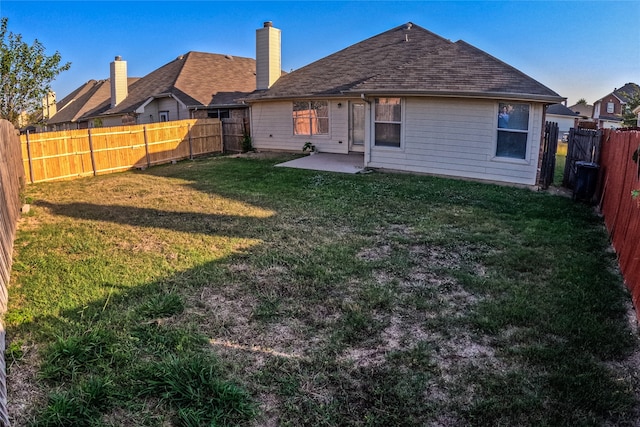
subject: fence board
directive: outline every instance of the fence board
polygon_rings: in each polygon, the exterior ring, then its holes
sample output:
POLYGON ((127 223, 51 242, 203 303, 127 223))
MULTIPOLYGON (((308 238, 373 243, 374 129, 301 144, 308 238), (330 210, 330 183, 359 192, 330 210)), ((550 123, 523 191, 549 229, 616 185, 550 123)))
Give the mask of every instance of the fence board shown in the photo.
MULTIPOLYGON (((14 238, 21 205, 20 192, 25 182, 25 175, 22 160, 20 142, 16 129, 7 120, 0 120, 0 316, 6 312, 8 299, 7 288, 9 281, 14 238)), ((5 344, 5 336, 4 325, 0 319, 0 425, 9 425, 7 406, 6 383, 6 369, 4 356, 5 344)))
POLYGON ((600 160, 601 164, 601 172, 600 181, 603 182, 600 207, 614 248, 618 257, 618 262, 626 284, 631 293, 637 316, 640 320, 640 247, 637 243, 640 238, 640 200, 632 199, 632 191, 640 188, 640 182, 638 174, 638 164, 632 160, 634 152, 640 148, 640 131, 622 131, 606 130, 603 136, 600 160))
POLYGON ((576 162, 582 161, 599 163, 600 157, 600 142, 602 138, 602 131, 579 128, 570 128, 567 152, 564 174, 563 177, 563 186, 567 188, 574 188, 575 182, 576 166, 576 162))
POLYGON ((27 177, 29 182, 35 182, 75 178, 90 175, 109 173, 135 168, 141 168, 189 158, 195 156, 222 152, 222 127, 219 119, 192 119, 143 125, 123 126, 30 134, 21 137, 24 169, 29 171, 27 177))

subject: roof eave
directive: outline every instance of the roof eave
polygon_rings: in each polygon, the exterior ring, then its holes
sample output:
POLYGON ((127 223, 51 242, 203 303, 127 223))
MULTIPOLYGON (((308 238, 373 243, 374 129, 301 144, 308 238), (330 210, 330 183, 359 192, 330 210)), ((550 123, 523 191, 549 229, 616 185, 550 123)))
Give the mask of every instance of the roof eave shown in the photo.
POLYGON ((251 103, 263 101, 289 100, 302 98, 311 99, 352 98, 370 95, 381 96, 405 96, 428 97, 458 98, 488 99, 522 101, 533 101, 552 104, 564 102, 567 99, 558 95, 547 95, 493 92, 450 91, 447 92, 409 89, 393 90, 385 89, 380 89, 376 90, 359 90, 345 91, 338 94, 316 94, 276 96, 263 96, 246 100, 247 103, 251 103))
POLYGON ((423 96, 434 97, 459 98, 488 99, 522 101, 534 101, 548 103, 560 103, 567 99, 558 95, 546 95, 522 93, 486 92, 462 91, 445 91, 415 90, 408 89, 398 90, 379 89, 381 90, 354 91, 344 92, 348 94, 369 95, 383 96, 382 95, 395 96, 399 95, 406 96, 423 96))

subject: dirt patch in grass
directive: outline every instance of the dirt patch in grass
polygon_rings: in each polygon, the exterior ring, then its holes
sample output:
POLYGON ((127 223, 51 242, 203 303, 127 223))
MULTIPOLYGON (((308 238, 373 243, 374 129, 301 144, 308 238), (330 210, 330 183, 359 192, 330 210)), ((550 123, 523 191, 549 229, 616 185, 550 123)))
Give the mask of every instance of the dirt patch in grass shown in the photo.
POLYGON ((18 360, 12 360, 9 357, 6 361, 8 374, 7 379, 7 392, 10 397, 8 401, 8 405, 10 420, 14 426, 25 426, 33 416, 36 409, 44 406, 47 400, 47 394, 38 384, 37 377, 39 366, 41 361, 38 353, 37 346, 33 345, 26 346, 22 346, 23 356, 18 360))
MULTIPOLYGON (((639 420, 620 394, 640 400, 637 353, 625 353, 624 333, 613 327, 604 332, 600 326, 616 325, 619 298, 602 284, 618 283, 599 268, 600 250, 584 254, 584 246, 562 242, 593 241, 596 222, 577 207, 546 195, 427 177, 367 174, 348 176, 271 167, 286 156, 254 152, 230 158, 218 158, 89 180, 30 187, 35 206, 21 230, 17 246, 12 301, 30 320, 18 325, 21 311, 14 311, 15 334, 42 326, 45 344, 66 331, 61 324, 78 326, 66 342, 80 344, 81 376, 97 365, 114 384, 134 402, 130 407, 108 394, 103 400, 113 405, 100 410, 106 423, 124 424, 128 418, 141 425, 170 425, 178 412, 165 398, 166 389, 142 398, 126 387, 142 380, 138 373, 163 368, 182 378, 176 367, 194 373, 192 385, 199 389, 200 368, 212 366, 232 380, 228 385, 247 391, 258 411, 248 425, 555 425, 566 414, 569 425, 591 420, 604 425, 639 420), (581 329, 592 316, 600 316, 588 334, 581 329), (578 349, 583 365, 572 364, 578 349), (591 410, 595 403, 608 399, 598 410, 591 410), (573 375, 584 367, 589 375, 573 375)), ((43 407, 47 396, 33 386, 64 391, 78 401, 84 397, 73 382, 37 383, 37 362, 32 351, 19 362, 23 377, 10 373, 11 380, 25 383, 10 390, 10 399, 28 412, 34 394, 43 407)))

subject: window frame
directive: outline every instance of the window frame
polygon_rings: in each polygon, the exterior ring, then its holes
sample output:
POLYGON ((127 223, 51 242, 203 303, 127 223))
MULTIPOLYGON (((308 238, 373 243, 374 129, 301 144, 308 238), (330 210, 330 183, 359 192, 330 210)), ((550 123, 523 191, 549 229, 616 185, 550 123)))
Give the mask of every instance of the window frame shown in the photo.
POLYGON ((293 136, 315 137, 328 137, 330 134, 330 104, 328 100, 301 99, 302 100, 294 100, 291 105, 292 109, 291 120, 292 118, 292 132, 293 136), (308 119, 308 133, 298 132, 298 128, 297 123, 303 123, 308 119), (314 132, 314 128, 318 130, 322 129, 321 120, 326 120, 326 132, 314 132), (296 110, 296 104, 302 104, 307 103, 307 109, 296 110), (323 109, 314 108, 314 104, 324 104, 325 108, 323 109), (317 111, 326 111, 326 116, 321 116, 317 115, 317 111), (308 112, 307 116, 304 115, 296 116, 296 112, 308 112), (315 118, 311 112, 312 111, 316 112, 315 118))
POLYGON ((164 110, 158 112, 160 122, 166 122, 170 121, 169 118, 169 112, 168 110, 164 110), (166 117, 166 120, 163 120, 163 117, 166 117))
POLYGON ((610 102, 607 102, 606 110, 607 114, 615 114, 615 103, 612 101, 608 101, 610 102))
POLYGON ((520 102, 514 102, 503 100, 496 102, 495 115, 495 127, 496 131, 493 148, 493 160, 503 161, 507 162, 528 164, 530 162, 531 152, 531 144, 532 118, 534 109, 532 103, 520 102), (516 157, 498 154, 499 142, 501 132, 519 135, 526 135, 524 150, 524 157, 516 157), (526 129, 513 128, 500 126, 500 116, 503 106, 509 106, 527 106, 527 112, 526 129))
POLYGON ((404 98, 396 96, 388 96, 384 97, 376 97, 373 102, 373 110, 372 114, 373 118, 372 123, 373 131, 372 146, 378 149, 402 150, 404 145, 404 126, 405 102, 404 98), (400 117, 399 121, 393 120, 377 120, 377 107, 381 99, 399 99, 400 117), (382 144, 378 143, 377 139, 376 124, 391 124, 399 126, 399 138, 398 145, 382 144))

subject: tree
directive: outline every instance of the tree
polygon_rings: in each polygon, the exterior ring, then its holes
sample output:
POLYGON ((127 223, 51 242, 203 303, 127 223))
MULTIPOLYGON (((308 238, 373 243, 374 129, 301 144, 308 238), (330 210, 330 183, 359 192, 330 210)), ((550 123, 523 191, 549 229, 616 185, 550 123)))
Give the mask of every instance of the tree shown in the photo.
POLYGON ((36 39, 31 46, 22 40, 22 36, 7 31, 8 18, 2 17, 0 23, 0 117, 9 121, 17 126, 21 114, 31 115, 42 108, 42 100, 51 89, 50 85, 57 75, 70 68, 70 62, 61 65, 61 55, 57 51, 51 56, 46 56, 44 46, 36 39))
POLYGON ((626 93, 628 101, 625 106, 623 113, 623 127, 634 127, 638 126, 637 117, 633 112, 634 109, 640 105, 640 90, 633 93, 626 93))
POLYGON ((582 98, 578 100, 576 104, 582 104, 586 105, 588 104, 586 100, 587 99, 582 98))

